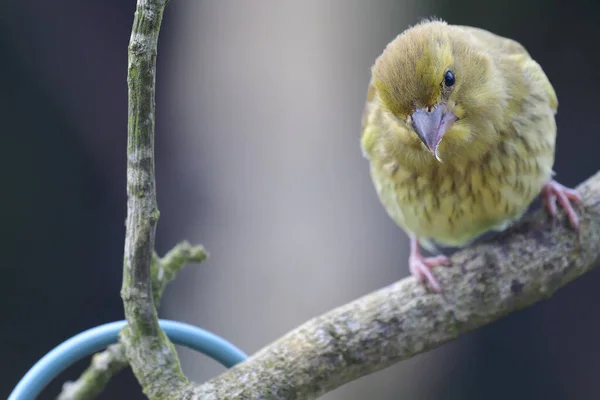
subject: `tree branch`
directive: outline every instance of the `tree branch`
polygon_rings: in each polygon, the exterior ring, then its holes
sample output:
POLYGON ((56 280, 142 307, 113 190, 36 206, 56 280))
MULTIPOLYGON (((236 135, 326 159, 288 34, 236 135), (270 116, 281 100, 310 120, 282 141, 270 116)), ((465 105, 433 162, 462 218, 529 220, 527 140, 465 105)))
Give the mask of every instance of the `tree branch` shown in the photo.
POLYGON ((430 292, 413 278, 407 278, 349 303, 307 322, 228 371, 193 390, 194 398, 206 400, 227 399, 313 399, 348 382, 444 344, 458 336, 548 297, 558 289, 582 274, 593 269, 600 261, 600 172, 579 186, 584 202, 579 240, 574 232, 562 225, 552 226, 543 212, 539 212, 492 240, 455 253, 451 258, 453 267, 435 269, 444 290, 442 295, 430 292))
POLYGON ((126 355, 134 373, 144 392, 151 399, 186 399, 185 391, 190 383, 182 372, 175 349, 159 326, 151 281, 151 263, 153 254, 156 227, 159 216, 156 199, 154 159, 154 145, 155 85, 157 46, 162 17, 167 0, 138 0, 129 46, 128 71, 128 102, 127 191, 128 195, 123 277, 121 294, 128 325, 121 331, 120 340, 125 345, 126 355))
MULTIPOLYGON (((75 382, 65 382, 57 400, 92 400, 101 393, 110 380, 114 376, 127 366, 128 362, 125 356, 125 351, 121 342, 108 347, 105 351, 95 354, 90 365, 75 382)), ((170 250, 164 257, 160 258, 154 253, 151 268, 152 284, 154 301, 158 308, 163 292, 168 284, 185 265, 192 262, 200 263, 206 259, 208 255, 203 246, 191 246, 189 242, 183 241, 170 250)))
POLYGON ((208 254, 202 245, 192 246, 188 241, 183 241, 178 244, 161 258, 154 253, 151 271, 154 303, 158 307, 167 284, 174 279, 177 273, 188 263, 202 263, 208 256, 208 254))
POLYGON ((77 380, 73 382, 65 382, 63 386, 62 391, 57 398, 57 400, 80 400, 93 399, 102 392, 112 377, 128 365, 124 352, 124 349, 120 342, 109 346, 105 351, 93 355, 91 364, 77 380))

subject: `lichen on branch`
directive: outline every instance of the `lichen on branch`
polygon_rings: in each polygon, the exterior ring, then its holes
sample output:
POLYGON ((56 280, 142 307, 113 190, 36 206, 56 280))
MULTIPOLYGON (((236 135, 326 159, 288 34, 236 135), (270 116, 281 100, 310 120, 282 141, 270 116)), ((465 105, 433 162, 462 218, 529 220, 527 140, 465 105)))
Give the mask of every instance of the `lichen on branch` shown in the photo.
POLYGON ((158 38, 166 0, 138 0, 129 46, 128 69, 128 90, 127 191, 128 195, 123 277, 121 293, 128 325, 121 331, 120 340, 125 346, 125 353, 134 373, 144 392, 151 399, 181 399, 189 382, 182 372, 175 348, 159 326, 151 279, 151 265, 154 248, 156 227, 159 216, 156 198, 154 155, 156 58, 158 38))

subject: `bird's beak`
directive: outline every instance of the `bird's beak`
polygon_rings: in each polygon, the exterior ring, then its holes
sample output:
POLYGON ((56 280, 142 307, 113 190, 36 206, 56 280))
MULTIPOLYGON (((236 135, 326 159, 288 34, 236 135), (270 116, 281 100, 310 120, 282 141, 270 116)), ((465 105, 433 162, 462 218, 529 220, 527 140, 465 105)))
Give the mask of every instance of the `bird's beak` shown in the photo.
POLYGON ((430 110, 426 108, 418 108, 412 115, 412 124, 413 128, 419 137, 436 159, 441 162, 438 152, 438 147, 444 135, 458 118, 452 112, 448 110, 445 104, 441 103, 430 110))

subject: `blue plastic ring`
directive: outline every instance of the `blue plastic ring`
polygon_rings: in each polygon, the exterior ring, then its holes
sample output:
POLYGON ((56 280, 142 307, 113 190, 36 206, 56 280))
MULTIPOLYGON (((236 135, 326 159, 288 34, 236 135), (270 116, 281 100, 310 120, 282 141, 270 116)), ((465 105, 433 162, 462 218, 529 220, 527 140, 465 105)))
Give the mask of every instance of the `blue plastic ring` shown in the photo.
MULTIPOLYGON (((109 345, 117 342, 120 330, 126 325, 126 321, 118 321, 98 326, 80 333, 57 346, 37 362, 18 383, 7 400, 34 400, 49 383, 68 367, 80 360, 104 349, 109 345)), ((210 332, 188 324, 167 320, 159 320, 159 324, 171 341, 205 354, 228 368, 246 359, 247 355, 242 351, 232 344, 210 332)))

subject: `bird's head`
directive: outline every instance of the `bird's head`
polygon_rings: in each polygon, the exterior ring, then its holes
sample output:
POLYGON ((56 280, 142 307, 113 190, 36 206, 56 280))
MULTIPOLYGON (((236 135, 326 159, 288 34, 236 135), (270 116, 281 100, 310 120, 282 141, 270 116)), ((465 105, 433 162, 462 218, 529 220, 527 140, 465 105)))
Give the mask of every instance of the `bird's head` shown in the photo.
POLYGON ((406 30, 389 44, 372 68, 373 82, 380 99, 382 109, 391 114, 395 122, 406 126, 403 132, 410 137, 405 138, 421 151, 428 151, 439 161, 451 155, 461 156, 461 152, 469 144, 469 155, 485 151, 494 139, 494 125, 500 123, 507 98, 502 79, 492 59, 482 46, 469 32, 441 21, 427 21, 406 30))

